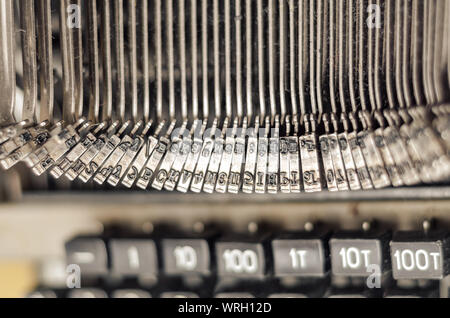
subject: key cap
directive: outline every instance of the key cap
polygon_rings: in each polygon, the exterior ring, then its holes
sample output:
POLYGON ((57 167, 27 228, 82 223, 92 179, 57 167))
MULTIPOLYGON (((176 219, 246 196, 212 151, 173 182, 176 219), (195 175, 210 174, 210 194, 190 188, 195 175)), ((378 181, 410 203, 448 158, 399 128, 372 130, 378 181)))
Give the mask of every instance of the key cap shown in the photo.
POLYGON ((227 293, 219 293, 214 296, 214 298, 220 298, 224 299, 228 298, 239 299, 248 299, 255 298, 255 296, 250 293, 249 293, 229 292, 227 293))
POLYGON ((282 293, 278 294, 272 294, 268 296, 268 298, 281 299, 299 298, 309 298, 306 295, 302 294, 285 294, 282 293))
POLYGON ((50 290, 39 290, 32 292, 27 295, 26 298, 57 298, 57 294, 54 291, 50 290))
POLYGON ((130 298, 151 298, 151 294, 143 290, 133 289, 120 289, 122 290, 117 290, 112 292, 112 298, 117 298, 121 299, 130 298))
POLYGON ((206 275, 210 275, 211 266, 210 261, 211 256, 207 240, 203 239, 165 239, 161 241, 164 267, 164 272, 168 275, 189 275, 193 274, 206 275))
POLYGON ((200 297, 196 294, 191 292, 165 292, 161 294, 160 298, 198 298, 200 297))
POLYGON ((224 277, 248 279, 263 279, 270 267, 267 261, 264 239, 253 239, 246 241, 241 241, 237 238, 235 239, 227 239, 219 240, 215 245, 215 249, 217 268, 217 273, 219 277, 224 277))
POLYGON ((106 247, 103 240, 95 238, 75 238, 65 244, 66 256, 66 260, 67 264, 75 264, 80 266, 82 276, 101 276, 108 273, 108 261, 106 247))
POLYGON ((340 276, 366 277, 372 275, 375 269, 380 275, 390 269, 389 250, 389 242, 392 234, 385 232, 372 232, 368 233, 361 231, 342 231, 333 235, 329 243, 330 247, 332 271, 333 275, 340 276))
POLYGON ((113 239, 108 243, 111 255, 111 261, 112 273, 126 277, 134 277, 138 276, 145 277, 155 277, 158 272, 158 263, 156 247, 153 240, 143 239, 113 239))
POLYGON ((347 288, 343 289, 339 288, 333 288, 328 292, 328 296, 325 297, 328 298, 356 298, 354 299, 361 298, 376 298, 381 297, 381 291, 376 289, 374 290, 370 290, 363 288, 347 288))
POLYGON ((396 289, 392 289, 385 292, 384 298, 438 298, 439 295, 438 290, 428 289, 421 290, 421 289, 406 290, 396 289))
POLYGON ((274 275, 277 277, 325 277, 329 271, 329 266, 328 247, 326 243, 329 237, 329 233, 299 232, 297 233, 286 233, 279 236, 272 241, 272 248, 274 267, 274 275))
POLYGON ((441 279, 449 273, 450 268, 449 260, 450 262, 450 242, 448 234, 444 231, 432 232, 427 234, 423 232, 399 232, 395 234, 390 244, 393 275, 394 279, 428 279, 432 280, 441 279))
POLYGON ((84 288, 80 289, 75 289, 68 292, 67 297, 70 298, 79 298, 83 299, 92 298, 108 298, 106 292, 100 289, 92 288, 84 288))

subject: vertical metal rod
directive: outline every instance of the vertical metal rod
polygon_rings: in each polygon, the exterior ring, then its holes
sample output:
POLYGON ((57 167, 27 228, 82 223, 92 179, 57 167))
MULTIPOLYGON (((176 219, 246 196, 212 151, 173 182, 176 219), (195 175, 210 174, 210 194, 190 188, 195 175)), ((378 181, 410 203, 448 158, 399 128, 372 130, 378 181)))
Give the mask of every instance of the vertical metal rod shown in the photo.
POLYGON ((364 16, 365 11, 364 0, 358 0, 358 20, 357 18, 358 24, 358 73, 359 95, 359 99, 362 110, 367 110, 366 93, 366 88, 365 86, 366 82, 365 75, 366 73, 364 67, 366 62, 366 58, 365 53, 366 53, 364 31, 366 28, 364 16))
POLYGON ((51 0, 39 0, 38 5, 38 34, 39 38, 38 45, 38 57, 40 65, 40 105, 39 114, 36 116, 39 122, 46 120, 53 122, 54 94, 53 60, 52 35, 51 10, 51 0))
POLYGON ((434 45, 433 41, 435 32, 435 20, 436 18, 435 13, 435 9, 436 1, 430 0, 426 0, 427 5, 426 15, 428 16, 427 27, 427 38, 426 43, 427 47, 426 51, 427 57, 425 61, 427 70, 426 75, 426 80, 430 95, 430 100, 429 104, 433 104, 437 102, 437 99, 434 85, 433 76, 433 61, 434 53, 433 48, 434 50, 433 44, 434 45))
POLYGON ((409 4, 409 0, 404 0, 403 13, 403 36, 402 34, 403 42, 402 60, 403 76, 403 89, 406 106, 413 106, 414 103, 411 91, 410 81, 411 77, 410 63, 410 59, 412 48, 412 42, 410 36, 411 36, 410 13, 409 4))
POLYGON ((90 84, 89 95, 89 120, 96 122, 100 121, 99 114, 100 89, 99 87, 99 63, 98 40, 98 33, 97 1, 88 1, 88 40, 89 62, 89 80, 90 84))
MULTIPOLYGON (((295 117, 298 115, 297 97, 296 72, 296 51, 295 47, 296 39, 296 33, 295 26, 296 28, 295 9, 295 5, 294 0, 289 0, 289 35, 290 57, 290 88, 292 116, 295 117)), ((300 25, 301 21, 302 20, 298 20, 300 25)))
POLYGON ((117 101, 117 115, 121 121, 125 121, 125 94, 126 84, 125 79, 124 36, 124 29, 123 4, 123 0, 115 0, 114 4, 115 20, 114 26, 115 34, 115 54, 117 74, 116 73, 117 89, 116 95, 117 101))
POLYGON ((234 17, 235 25, 235 48, 236 70, 236 96, 237 114, 240 123, 243 113, 243 105, 242 68, 242 25, 241 0, 235 0, 235 13, 234 17))
POLYGON ((257 14, 258 36, 258 83, 260 114, 261 120, 264 120, 266 113, 266 109, 265 102, 266 104, 265 89, 265 71, 264 43, 264 11, 263 0, 257 0, 257 14))
POLYGON ((111 23, 110 2, 109 0, 103 0, 102 15, 102 41, 103 75, 102 96, 102 100, 103 108, 102 113, 103 121, 112 119, 112 71, 111 44, 111 31, 110 27, 111 23))
POLYGON ((411 29, 412 61, 411 65, 412 69, 413 87, 413 92, 415 99, 416 105, 423 105, 424 101, 423 83, 420 77, 421 69, 421 52, 420 39, 422 36, 420 31, 419 12, 421 12, 418 5, 423 1, 419 0, 413 0, 412 5, 412 24, 411 29))
POLYGON ((346 45, 345 40, 345 0, 339 0, 338 23, 338 50, 339 54, 338 55, 339 62, 338 72, 339 94, 339 98, 341 111, 345 113, 347 110, 347 100, 346 98, 347 86, 345 82, 346 75, 349 71, 346 63, 345 56, 346 58, 345 49, 346 45))
POLYGON ((202 83, 203 105, 203 118, 208 120, 209 114, 209 83, 208 68, 209 68, 208 61, 209 52, 208 29, 208 0, 202 0, 202 83))
POLYGON ((36 43, 35 39, 36 33, 35 27, 34 4, 34 0, 26 0, 21 2, 21 26, 23 30, 22 35, 23 72, 24 99, 22 120, 28 120, 35 121, 36 117, 37 91, 37 73, 36 50, 36 43))
POLYGON ((286 19, 285 0, 279 0, 279 82, 280 80, 279 87, 280 103, 281 117, 280 119, 283 124, 286 114, 286 94, 285 96, 286 88, 286 19))
POLYGON ((316 61, 316 72, 315 76, 316 80, 316 92, 317 108, 317 112, 314 112, 320 122, 323 111, 323 100, 322 95, 323 97, 322 82, 322 59, 323 49, 322 45, 323 37, 323 2, 320 0, 315 3, 317 3, 316 10, 317 10, 315 15, 317 19, 315 25, 316 23, 316 48, 315 55, 316 61))
POLYGON ((392 35, 395 33, 393 29, 392 12, 392 0, 386 0, 385 9, 385 35, 386 55, 385 70, 386 90, 388 101, 390 108, 394 108, 398 106, 395 100, 395 93, 394 84, 392 79, 393 67, 393 55, 392 35))
POLYGON ((305 59, 305 55, 307 55, 305 42, 306 44, 307 20, 305 14, 308 13, 304 9, 306 6, 306 0, 299 0, 298 7, 298 70, 298 81, 299 91, 300 109, 301 115, 305 115, 306 111, 305 83, 306 75, 307 73, 306 66, 304 62, 305 59))
POLYGON ((173 0, 166 0, 166 31, 167 49, 167 53, 169 76, 169 112, 170 120, 174 120, 176 118, 175 105, 175 73, 174 49, 174 33, 173 26, 174 22, 173 15, 173 0))
POLYGON ((137 26, 136 7, 137 5, 136 0, 128 0, 128 43, 130 66, 129 68, 130 72, 130 78, 131 104, 131 115, 135 123, 137 123, 139 119, 138 108, 138 91, 137 68, 137 26))
POLYGON ((376 109, 375 86, 374 81, 375 83, 375 69, 374 65, 375 61, 375 45, 374 40, 375 36, 374 31, 374 26, 368 26, 368 60, 367 67, 368 77, 369 99, 370 104, 372 110, 376 109))
POLYGON ((149 122, 150 118, 150 94, 149 71, 149 28, 148 5, 148 0, 142 0, 142 10, 141 14, 142 23, 141 21, 142 60, 142 78, 143 100, 143 114, 145 122, 149 122))
POLYGON ((191 77, 192 85, 192 114, 194 120, 198 119, 199 113, 198 109, 199 105, 198 90, 198 54, 197 47, 198 43, 197 34, 198 33, 197 26, 197 0, 191 0, 191 12, 190 16, 191 26, 191 63, 192 73, 191 77))
POLYGON ((215 110, 215 117, 220 119, 221 115, 221 74, 220 69, 221 71, 220 48, 220 28, 219 5, 219 0, 214 0, 213 5, 213 29, 214 63, 214 88, 215 110))
POLYGON ((162 4, 161 0, 156 0, 156 9, 155 7, 156 15, 155 23, 156 35, 156 83, 157 89, 157 114, 158 122, 162 121, 163 113, 163 93, 162 70, 162 50, 163 52, 162 43, 162 4))
POLYGON ((425 91, 425 97, 427 105, 433 103, 433 96, 430 88, 428 84, 428 58, 429 60, 428 51, 428 38, 429 34, 428 30, 429 26, 429 16, 428 12, 429 2, 430 1, 426 0, 423 3, 423 37, 422 35, 423 42, 422 71, 422 79, 425 91))
POLYGON ((253 70, 252 65, 253 61, 252 59, 253 53, 252 46, 253 48, 252 27, 252 0, 246 0, 245 16, 246 22, 246 79, 247 115, 249 122, 253 116, 253 90, 252 86, 253 74, 253 70))
POLYGON ((313 114, 317 115, 317 105, 316 92, 317 94, 316 85, 316 68, 315 64, 317 51, 316 52, 316 47, 314 39, 316 38, 314 33, 316 24, 315 17, 316 15, 314 3, 316 1, 309 0, 309 68, 310 74, 309 83, 310 89, 309 87, 310 98, 311 110, 313 114))
POLYGON ((15 122, 14 114, 15 106, 15 91, 16 87, 15 68, 15 41, 13 0, 0 1, 0 22, 2 26, 0 30, 0 81, 3 85, 0 85, 0 122, 3 124, 9 124, 15 122))
POLYGON ((229 119, 232 115, 232 86, 231 63, 231 20, 230 22, 231 16, 231 0, 224 0, 224 16, 225 24, 224 22, 225 34, 225 40, 224 38, 225 44, 225 96, 226 104, 225 102, 226 111, 226 115, 229 119))
POLYGON ((336 45, 335 34, 335 30, 336 32, 335 25, 336 18, 335 7, 335 0, 331 0, 327 3, 329 3, 329 33, 328 37, 329 41, 329 83, 330 99, 331 109, 333 113, 337 114, 336 95, 336 76, 335 72, 336 58, 335 43, 336 45))
MULTIPOLYGON (((64 94, 63 103, 63 118, 66 122, 70 123, 74 121, 76 109, 75 92, 75 83, 74 60, 74 48, 73 44, 72 31, 69 27, 68 22, 68 18, 67 7, 70 1, 66 0, 61 0, 60 11, 60 28, 61 40, 62 56, 63 78, 63 90, 64 94)), ((24 61, 30 61, 30 57, 24 56, 24 61)), ((26 32, 29 37, 31 33, 26 32)), ((25 3, 31 2, 26 0, 25 3)))
POLYGON ((268 28, 269 33, 268 46, 269 66, 268 64, 269 72, 269 93, 270 97, 271 117, 272 121, 273 121, 277 112, 276 102, 275 79, 275 32, 274 9, 275 11, 274 4, 275 0, 269 0, 268 11, 268 28))
POLYGON ((395 42, 394 40, 395 45, 394 49, 395 55, 395 82, 397 95, 397 99, 400 107, 405 107, 405 103, 403 94, 402 71, 402 35, 403 35, 402 31, 402 27, 403 21, 401 12, 402 4, 403 0, 395 0, 395 20, 394 24, 395 32, 395 42))
POLYGON ((445 10, 445 1, 436 1, 435 6, 435 23, 434 42, 433 55, 434 53, 433 64, 433 79, 436 96, 437 99, 436 102, 440 102, 444 101, 445 97, 445 89, 443 86, 443 75, 445 71, 445 65, 442 61, 442 52, 445 50, 443 37, 445 33, 444 31, 445 25, 444 26, 445 10))
MULTIPOLYGON (((375 32, 375 47, 374 45, 375 52, 374 57, 375 61, 374 66, 374 74, 375 96, 375 101, 376 107, 379 111, 384 107, 382 97, 382 92, 381 73, 383 60, 382 62, 383 53, 382 50, 383 49, 382 40, 382 31, 381 26, 377 26, 375 32)), ((377 7, 381 9, 381 0, 376 0, 377 7)), ((381 23, 381 16, 380 21, 376 21, 381 23)), ((381 10, 380 13, 381 15, 381 10)))
MULTIPOLYGON (((83 51, 83 47, 82 40, 83 36, 82 31, 82 24, 79 20, 80 25, 72 29, 73 35, 73 40, 74 56, 73 54, 74 62, 74 69, 75 91, 75 120, 77 120, 83 116, 84 104, 84 80, 83 51)), ((82 4, 81 0, 74 0, 73 2, 77 7, 79 11, 80 15, 80 20, 82 13, 82 4)))
POLYGON ((187 103, 188 105, 187 94, 187 81, 186 58, 186 54, 185 17, 185 0, 178 0, 178 29, 179 51, 180 77, 181 95, 181 112, 183 121, 187 119, 188 115, 188 110, 187 103))

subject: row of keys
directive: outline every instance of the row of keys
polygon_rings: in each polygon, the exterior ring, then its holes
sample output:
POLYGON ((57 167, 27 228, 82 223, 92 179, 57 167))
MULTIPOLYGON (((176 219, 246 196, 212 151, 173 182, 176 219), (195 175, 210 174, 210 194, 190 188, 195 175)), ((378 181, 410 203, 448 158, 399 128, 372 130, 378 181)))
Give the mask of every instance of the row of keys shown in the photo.
MULTIPOLYGON (((164 292, 154 295, 149 291, 142 289, 118 289, 108 292, 99 288, 83 288, 61 291, 55 291, 47 289, 43 290, 37 290, 29 294, 27 298, 122 298, 150 298, 154 297, 163 298, 200 298, 200 295, 193 292, 173 291, 164 292)), ((438 291, 434 289, 420 290, 411 290, 407 291, 394 289, 388 290, 381 295, 385 298, 434 298, 439 297, 438 291)), ((321 297, 330 298, 373 298, 374 295, 364 291, 344 290, 338 290, 330 289, 324 293, 321 297)), ((257 298, 255 294, 247 292, 225 292, 212 294, 211 297, 218 298, 232 298, 236 299, 257 298)), ((263 298, 309 298, 308 294, 298 293, 270 293, 270 291, 269 290, 263 298)))
POLYGON ((388 231, 347 231, 332 233, 325 231, 315 231, 279 234, 281 235, 227 236, 214 235, 192 238, 187 237, 179 238, 148 237, 132 238, 100 238, 80 237, 72 240, 66 244, 67 263, 80 265, 82 275, 88 277, 113 275, 123 277, 157 276, 161 274, 168 276, 216 276, 220 278, 255 279, 293 277, 316 278, 326 278, 330 273, 336 277, 368 277, 374 274, 381 276, 392 271, 392 277, 396 280, 415 279, 440 280, 450 273, 450 236, 446 231, 424 232, 399 232, 392 234, 388 231))

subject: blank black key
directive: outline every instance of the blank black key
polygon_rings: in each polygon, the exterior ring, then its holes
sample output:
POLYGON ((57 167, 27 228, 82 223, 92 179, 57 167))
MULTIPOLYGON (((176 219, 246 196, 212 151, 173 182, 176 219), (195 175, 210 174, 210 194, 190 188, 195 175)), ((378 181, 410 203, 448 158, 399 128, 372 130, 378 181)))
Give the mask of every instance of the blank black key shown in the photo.
POLYGON ((359 231, 347 231, 335 233, 329 243, 330 246, 332 273, 336 276, 366 277, 375 273, 380 274, 390 269, 389 246, 389 242, 391 237, 390 233, 370 233, 359 231))
POLYGON ((280 299, 300 298, 308 298, 307 295, 303 294, 285 294, 281 293, 279 294, 275 294, 269 295, 268 299, 269 298, 280 299))
POLYGON ((408 290, 396 289, 392 289, 394 290, 389 290, 385 293, 384 298, 437 298, 439 294, 440 293, 436 290, 432 289, 416 289, 408 290))
POLYGON ((160 295, 160 298, 198 298, 200 297, 196 294, 191 292, 165 292, 160 295))
POLYGON ((164 239, 162 242, 162 249, 164 268, 164 272, 168 275, 191 275, 189 274, 209 275, 211 265, 209 244, 208 244, 207 240, 201 239, 164 239))
POLYGON ((113 292, 112 293, 112 298, 122 298, 120 299, 129 298, 151 298, 151 295, 147 291, 135 289, 124 289, 120 290, 117 290, 113 292))
POLYGON ((67 298, 108 298, 106 292, 100 289, 92 288, 84 288, 80 289, 74 289, 68 292, 67 298))
POLYGON ((255 298, 255 296, 249 293, 235 292, 228 292, 226 293, 219 293, 215 295, 215 298, 220 298, 224 299, 228 298, 239 299, 248 299, 255 298))
POLYGON ((372 298, 381 296, 380 291, 376 290, 371 290, 364 288, 347 288, 343 289, 337 288, 332 288, 327 294, 327 298, 372 298))
POLYGON ((80 266, 81 274, 83 277, 90 276, 104 275, 108 273, 108 263, 106 246, 102 239, 94 238, 75 238, 65 244, 66 256, 67 265, 74 264, 80 266))
POLYGON ((149 277, 153 277, 157 275, 158 271, 157 250, 153 240, 143 239, 114 239, 109 242, 109 246, 111 254, 112 272, 118 275, 127 277, 131 276, 134 277, 138 276, 149 277))
POLYGON ((403 279, 424 279, 437 280, 442 279, 450 272, 450 241, 447 232, 431 232, 427 234, 424 232, 397 232, 390 244, 391 248, 391 253, 393 276, 396 280, 403 279))
POLYGON ((26 298, 57 298, 57 294, 54 291, 50 290, 39 290, 32 292, 27 295, 26 298))

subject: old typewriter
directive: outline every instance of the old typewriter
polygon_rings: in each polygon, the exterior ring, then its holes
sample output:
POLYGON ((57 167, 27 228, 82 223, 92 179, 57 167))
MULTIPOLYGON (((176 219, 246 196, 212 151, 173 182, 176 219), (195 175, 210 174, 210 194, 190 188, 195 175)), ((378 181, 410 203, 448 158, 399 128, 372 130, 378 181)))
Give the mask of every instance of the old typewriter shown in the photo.
POLYGON ((8 297, 138 298, 207 297, 251 298, 356 297, 450 297, 450 0, 43 0, 0 0, 0 282, 0 295, 8 297))

